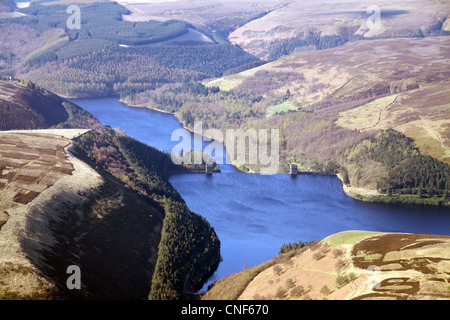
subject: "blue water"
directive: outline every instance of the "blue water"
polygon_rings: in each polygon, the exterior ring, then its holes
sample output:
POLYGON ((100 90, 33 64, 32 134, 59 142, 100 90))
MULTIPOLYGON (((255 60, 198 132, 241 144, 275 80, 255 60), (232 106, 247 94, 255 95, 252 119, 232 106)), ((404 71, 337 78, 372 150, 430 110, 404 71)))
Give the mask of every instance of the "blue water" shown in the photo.
MULTIPOLYGON (((275 256, 283 243, 322 239, 339 231, 354 230, 450 235, 450 210, 437 207, 376 204, 355 201, 343 192, 341 183, 336 177, 304 175, 293 177, 283 174, 269 176, 241 173, 230 165, 225 164, 221 166, 222 173, 209 176, 202 174, 175 174, 169 180, 185 200, 191 210, 205 217, 215 229, 221 241, 221 253, 224 260, 210 282, 243 269, 245 264, 249 267, 259 264, 275 256)), ((164 151, 170 151, 178 142, 171 141, 172 131, 183 127, 174 116, 147 109, 129 107, 121 103, 115 98, 73 100, 79 105, 97 117, 103 124, 121 128, 130 136, 164 151)))

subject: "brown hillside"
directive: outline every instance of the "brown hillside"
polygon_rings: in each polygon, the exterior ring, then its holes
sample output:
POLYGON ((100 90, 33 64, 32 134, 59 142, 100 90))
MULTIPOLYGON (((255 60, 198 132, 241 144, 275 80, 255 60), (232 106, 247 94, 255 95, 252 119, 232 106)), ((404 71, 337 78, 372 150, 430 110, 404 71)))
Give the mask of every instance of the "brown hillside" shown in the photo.
POLYGON ((227 277, 215 283, 211 289, 204 294, 203 299, 232 299, 255 300, 263 299, 294 300, 316 299, 345 300, 386 299, 406 300, 450 299, 450 237, 446 236, 388 233, 380 233, 356 231, 348 231, 333 235, 307 249, 283 254, 264 264, 227 277), (234 291, 234 296, 229 294, 234 291))
POLYGON ((86 111, 74 104, 26 80, 17 81, 15 80, 0 80, 0 130, 13 130, 59 128, 77 128, 100 129, 101 126, 98 120, 86 111))
POLYGON ((61 130, 55 134, 0 132, 0 299, 148 299, 153 271, 157 257, 157 252, 164 213, 159 205, 129 189, 109 174, 96 172, 83 157, 82 153, 77 154, 83 161, 75 156, 76 151, 71 140, 61 137, 61 130), (81 290, 69 290, 66 285, 67 268, 72 265, 80 266, 82 285, 81 290))
POLYGON ((274 49, 281 45, 289 43, 297 39, 304 39, 309 33, 315 33, 321 36, 339 36, 345 38, 352 37, 357 35, 367 39, 391 37, 428 36, 441 30, 448 30, 448 24, 444 23, 450 13, 448 2, 444 1, 424 0, 404 0, 400 1, 378 0, 362 1, 342 0, 338 2, 331 0, 318 1, 312 0, 293 0, 285 3, 265 16, 250 22, 239 28, 230 34, 229 38, 231 42, 240 46, 245 50, 261 58, 266 59, 274 49), (373 5, 380 9, 380 25, 374 28, 366 21, 374 14, 373 5))
POLYGON ((48 128, 68 120, 69 116, 65 108, 61 105, 62 99, 44 90, 34 90, 15 81, 0 81, 0 130, 29 129, 35 129, 48 128))

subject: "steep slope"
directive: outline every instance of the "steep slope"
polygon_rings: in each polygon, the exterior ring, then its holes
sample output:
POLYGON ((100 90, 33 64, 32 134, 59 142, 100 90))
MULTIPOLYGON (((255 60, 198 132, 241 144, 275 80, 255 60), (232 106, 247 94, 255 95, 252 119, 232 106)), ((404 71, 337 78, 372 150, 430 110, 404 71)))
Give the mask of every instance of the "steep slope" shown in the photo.
POLYGON ((168 181, 168 177, 173 170, 181 170, 173 164, 170 156, 122 134, 117 134, 110 130, 102 133, 91 132, 79 138, 78 144, 98 166, 105 169, 132 189, 153 200, 163 208, 165 215, 161 232, 161 240, 158 246, 158 260, 153 274, 149 298, 155 300, 176 300, 189 298, 191 293, 199 290, 207 279, 216 269, 220 260, 220 242, 214 230, 204 218, 189 210, 186 204, 179 194, 168 181))
POLYGON ((13 80, 0 80, 0 130, 31 129, 45 129, 53 127, 74 128, 91 128, 99 125, 99 123, 94 117, 70 102, 26 80, 19 81, 13 80))
POLYGON ((0 148, 2 166, 1 211, 7 214, 8 218, 0 232, 1 253, 0 260, 1 279, 0 294, 1 298, 28 299, 52 298, 145 299, 149 291, 153 268, 157 259, 157 249, 164 212, 153 202, 124 187, 110 175, 98 173, 91 167, 74 156, 75 150, 71 141, 58 135, 27 134, 2 132, 0 148), (82 278, 82 289, 70 291, 65 282, 69 276, 66 271, 71 264, 80 267, 82 278), (16 151, 12 155, 11 148, 16 151))
MULTIPOLYGON (((73 104, 67 104, 68 118, 56 121, 57 127, 73 126, 78 123, 95 129, 52 129, 0 131, 0 299, 148 299, 150 291, 160 299, 181 299, 186 297, 185 290, 196 291, 216 268, 220 258, 220 242, 214 230, 205 219, 190 211, 181 197, 167 180, 172 170, 187 170, 175 167, 169 156, 121 133, 100 125, 97 120, 73 104), (81 271, 81 289, 72 289, 67 284, 70 268, 76 266, 81 271), (162 288, 152 288, 152 283, 159 280, 174 260, 185 268, 164 276, 162 288), (173 294, 169 296, 165 295, 167 287, 173 294)), ((26 92, 31 98, 9 106, 6 115, 22 109, 29 110, 34 101, 38 102, 42 90, 30 85, 26 92)), ((23 95, 24 86, 12 86, 9 95, 15 97, 23 95)), ((31 124, 23 120, 21 129, 29 128, 31 124)), ((54 105, 47 105, 46 112, 50 113, 54 105)), ((48 92, 57 101, 67 102, 48 92)))
MULTIPOLYGON (((121 143, 111 144, 100 152, 109 152, 109 162, 103 162, 104 154, 93 149, 87 152, 74 145, 73 141, 63 137, 65 129, 44 133, 40 131, 12 132, 0 132, 0 210, 1 214, 0 239, 0 299, 147 299, 153 282, 175 261, 185 269, 164 276, 164 287, 152 289, 152 293, 159 299, 181 299, 185 297, 184 290, 196 291, 216 268, 220 258, 220 241, 206 220, 189 210, 179 195, 166 180, 170 167, 159 167, 157 163, 166 162, 166 156, 155 150, 145 151, 148 147, 125 136, 120 136, 121 143), (80 267, 82 277, 81 290, 70 290, 66 284, 68 278, 67 269, 70 265, 80 267), (163 293, 164 288, 170 288, 174 294, 168 296, 163 293), (178 247, 185 247, 180 257, 178 247), (160 241, 164 225, 164 238, 160 241), (177 283, 186 283, 181 288, 177 283)), ((88 146, 100 146, 101 139, 115 139, 115 133, 91 131, 78 139, 77 145, 84 149, 88 146)), ((68 134, 73 136, 73 129, 68 134)))
POLYGON ((450 237, 446 236, 352 231, 347 231, 332 235, 321 241, 310 246, 283 254, 264 264, 227 277, 215 283, 203 296, 204 300, 229 299, 257 300, 261 299, 294 300, 314 299, 343 300, 360 300, 373 299, 406 300, 450 299, 449 287, 450 237))
POLYGON ((44 128, 48 128, 52 126, 68 120, 69 116, 64 108, 57 99, 52 99, 53 97, 44 92, 40 92, 36 95, 32 89, 18 83, 19 82, 0 82, 1 99, 0 103, 1 113, 1 125, 0 129, 4 130, 19 129, 23 128, 25 124, 30 124, 25 127, 31 129, 44 128))

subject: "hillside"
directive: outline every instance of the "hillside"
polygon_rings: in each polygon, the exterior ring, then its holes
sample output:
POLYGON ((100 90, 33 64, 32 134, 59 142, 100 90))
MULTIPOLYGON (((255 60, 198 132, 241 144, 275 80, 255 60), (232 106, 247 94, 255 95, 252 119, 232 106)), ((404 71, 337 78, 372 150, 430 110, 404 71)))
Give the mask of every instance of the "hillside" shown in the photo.
POLYGON ((9 0, 4 0, 0 1, 0 12, 4 11, 7 12, 14 11, 12 10, 16 9, 16 6, 14 2, 15 1, 9 0))
POLYGON ((144 21, 153 20, 164 21, 175 19, 188 22, 213 35, 217 38, 226 38, 234 44, 238 45, 248 52, 262 59, 274 59, 297 50, 305 51, 330 48, 352 40, 393 37, 416 37, 445 34, 450 30, 447 19, 450 12, 446 1, 424 0, 410 0, 395 3, 383 0, 354 2, 349 0, 337 2, 331 0, 321 1, 283 1, 279 0, 243 1, 234 0, 230 1, 187 0, 156 1, 146 2, 135 0, 117 0, 132 13, 122 17, 128 21, 144 21), (374 6, 380 9, 380 26, 373 27, 367 21, 375 14, 374 6))
MULTIPOLYGON (((0 131, 0 299, 128 299, 139 300, 148 299, 150 294, 159 299, 185 299, 184 289, 195 292, 216 268, 220 258, 220 241, 207 221, 188 209, 183 199, 168 181, 168 175, 175 169, 168 155, 95 122, 94 129, 51 129, 0 131), (82 279, 81 290, 70 290, 65 283, 68 278, 67 268, 74 265, 80 268, 82 279), (184 266, 177 273, 163 274, 175 262, 184 266), (165 283, 159 284, 162 277, 165 283)), ((21 97, 24 89, 20 84, 7 92, 23 104, 10 104, 9 114, 23 107, 29 109, 21 97)), ((30 85, 29 97, 32 104, 34 94, 38 99, 41 89, 30 85)), ((50 113, 54 105, 47 105, 45 110, 50 113)), ((23 129, 31 127, 23 120, 23 129)))
POLYGON ((227 299, 259 300, 264 299, 287 300, 368 300, 372 299, 385 300, 433 300, 450 299, 448 270, 450 261, 450 237, 446 236, 391 233, 382 233, 358 231, 348 231, 332 235, 319 242, 283 254, 261 265, 226 277, 216 282, 203 296, 204 300, 227 299))
POLYGON ((131 12, 115 2, 95 1, 88 0, 78 4, 84 16, 79 28, 67 28, 66 23, 69 17, 66 11, 68 6, 59 1, 43 1, 33 2, 29 7, 17 9, 16 15, 0 17, 0 76, 14 76, 20 79, 28 79, 49 90, 65 97, 86 97, 128 94, 146 89, 157 87, 165 83, 196 81, 207 78, 222 76, 227 70, 244 67, 260 60, 227 41, 213 41, 209 35, 197 30, 195 26, 180 20, 133 22, 121 18, 131 12))
POLYGON ((0 88, 1 95, 0 99, 1 117, 1 130, 8 130, 24 128, 25 123, 27 128, 31 129, 44 128, 48 128, 52 126, 68 120, 69 116, 60 102, 45 94, 40 92, 36 96, 32 89, 26 87, 17 82, 9 81, 11 82, 1 81, 0 88))
POLYGON ((146 21, 150 20, 165 21, 174 19, 178 20, 185 21, 212 35, 217 39, 226 39, 229 33, 238 28, 253 20, 263 16, 280 5, 281 0, 246 1, 234 0, 222 1, 200 0, 188 0, 154 1, 117 0, 117 2, 129 10, 130 14, 124 15, 123 19, 129 21, 146 21))
POLYGON ((340 176, 344 184, 344 190, 350 195, 356 198, 371 201, 424 203, 440 205, 449 205, 448 196, 448 190, 450 190, 450 165, 432 157, 423 155, 406 136, 395 130, 389 129, 380 131, 374 138, 368 138, 346 150, 341 157, 340 162, 342 166, 340 170, 340 176))
POLYGON ((423 0, 411 0, 394 2, 385 0, 355 1, 347 0, 337 3, 332 0, 321 1, 309 0, 297 0, 287 2, 260 18, 252 21, 233 31, 229 36, 231 42, 240 46, 248 52, 262 59, 273 59, 296 50, 307 51, 327 48, 336 46, 351 40, 396 37, 417 37, 448 34, 450 30, 447 20, 450 10, 447 1, 423 0), (379 28, 376 24, 374 7, 379 11, 379 28))
POLYGON ((448 38, 443 38, 381 40, 348 44, 342 47, 309 54, 300 54, 274 62, 244 74, 242 78, 236 75, 209 84, 244 90, 250 90, 252 81, 265 71, 275 82, 284 72, 292 72, 292 80, 276 87, 264 95, 269 97, 284 94, 288 88, 291 93, 291 102, 296 110, 314 110, 317 114, 326 113, 330 114, 327 120, 335 121, 338 126, 360 132, 368 132, 389 127, 398 129, 415 139, 420 149, 427 153, 431 153, 445 161, 448 153, 447 129, 450 114, 446 111, 448 98, 447 68, 449 53, 448 38))
POLYGON ((75 157, 76 149, 71 141, 58 135, 27 134, 2 132, 0 149, 2 166, 1 211, 8 217, 0 232, 0 268, 1 275, 0 297, 8 299, 145 299, 149 291, 153 269, 157 259, 157 249, 164 212, 153 203, 122 186, 110 176, 96 172, 92 167, 75 157), (82 290, 70 291, 66 285, 67 275, 66 270, 70 265, 79 265, 82 275, 82 290))
POLYGON ((351 196, 368 201, 430 203, 439 204, 446 203, 448 186, 441 183, 449 179, 444 177, 450 163, 450 126, 448 68, 450 55, 448 37, 432 37, 420 39, 384 39, 349 43, 338 48, 306 53, 297 53, 248 71, 211 81, 205 84, 209 87, 217 86, 224 91, 247 95, 256 91, 264 99, 252 106, 259 108, 260 115, 241 122, 240 127, 249 126, 279 128, 283 134, 280 143, 285 152, 282 156, 285 163, 296 163, 303 172, 312 167, 326 171, 333 167, 335 161, 341 168, 341 178, 344 171, 352 178, 343 184, 345 191, 351 196), (410 148, 417 148, 417 153, 407 152, 395 160, 391 159, 401 148, 370 150, 374 156, 389 152, 383 161, 390 159, 391 163, 381 163, 380 159, 367 154, 367 143, 379 133, 391 129, 403 133, 410 148))
POLYGON ((26 80, 19 81, 13 80, 0 80, 0 130, 31 129, 66 128, 92 128, 100 126, 99 121, 79 107, 68 101, 26 80))
MULTIPOLYGON (((125 132, 105 125, 66 98, 119 97, 124 103, 173 113, 187 129, 193 129, 195 121, 202 121, 202 128, 254 130, 255 136, 273 128, 279 136, 264 140, 271 148, 271 162, 278 173, 287 173, 291 164, 297 165, 300 174, 337 174, 347 194, 358 200, 389 203, 438 205, 443 212, 450 204, 450 0, 361 1, 303 0, 116 0, 40 0, 24 3, 2 0, 0 4, 0 299, 157 300, 183 300, 344 299, 449 299, 450 236, 346 231, 315 242, 283 245, 277 258, 217 281, 203 296, 197 293, 218 268, 221 258, 221 242, 213 227, 200 215, 190 210, 183 198, 168 180, 172 172, 205 172, 205 164, 176 166, 169 155, 128 136, 125 132), (81 268, 81 289, 73 290, 67 286, 68 266, 81 268), (71 25, 67 6, 77 4, 81 11, 80 26, 71 25), (370 27, 371 14, 380 9, 380 28, 370 27)), ((252 165, 235 158, 230 160, 240 171, 264 173, 263 135, 258 150, 246 150, 249 162, 254 151, 260 156, 252 165)), ((234 154, 234 139, 225 146, 234 154)), ((264 200, 278 203, 274 195, 264 200)), ((328 204, 342 208, 340 201, 328 204)), ((304 201, 301 191, 295 200, 304 201)), ((230 210, 242 207, 232 203, 230 210)), ((207 189, 200 197, 209 197, 207 189)))
POLYGON ((313 167, 325 170, 335 167, 340 156, 346 149, 383 129, 393 128, 412 138, 422 154, 432 156, 444 162, 448 162, 450 134, 448 127, 450 120, 448 109, 449 94, 448 85, 449 37, 431 37, 418 39, 388 39, 354 42, 333 49, 295 54, 240 73, 208 81, 203 89, 200 85, 170 85, 129 96, 125 101, 133 105, 153 107, 176 113, 183 123, 192 125, 194 121, 202 121, 206 126, 225 130, 229 128, 280 129, 280 153, 282 166, 279 172, 287 172, 287 163, 296 163, 303 172, 313 167))
MULTIPOLYGON (((154 107, 175 113, 186 126, 192 128, 195 121, 201 121, 206 126, 220 129, 225 132, 228 128, 255 129, 278 129, 280 134, 280 172, 288 172, 288 164, 295 163, 302 172, 326 172, 345 171, 351 180, 344 183, 344 190, 353 197, 370 201, 428 203, 441 205, 447 203, 448 187, 448 166, 450 162, 450 127, 448 67, 450 55, 449 37, 430 37, 418 39, 385 39, 347 43, 341 47, 318 51, 295 54, 240 73, 208 81, 204 85, 198 84, 168 85, 127 97, 124 101, 133 105, 154 107), (367 145, 378 133, 394 130, 403 134, 405 143, 393 144, 385 148, 390 142, 382 142, 377 150, 369 150, 373 155, 367 156, 367 145), (418 149, 412 153, 402 148, 408 143, 408 150, 418 149), (378 155, 385 154, 383 161, 378 155), (394 159, 394 154, 402 154, 394 159)), ((259 172, 260 167, 247 165, 255 172, 259 172)))

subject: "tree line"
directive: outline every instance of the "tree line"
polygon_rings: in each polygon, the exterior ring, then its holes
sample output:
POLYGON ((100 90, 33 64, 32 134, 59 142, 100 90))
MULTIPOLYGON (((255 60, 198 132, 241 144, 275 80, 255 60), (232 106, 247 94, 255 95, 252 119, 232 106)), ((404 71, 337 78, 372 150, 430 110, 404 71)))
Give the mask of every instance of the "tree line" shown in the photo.
POLYGON ((165 205, 166 217, 164 220, 161 238, 158 253, 158 259, 153 278, 149 299, 154 300, 176 300, 190 298, 203 286, 205 282, 216 270, 220 261, 220 242, 214 230, 203 217, 192 212, 188 209, 185 203, 168 200, 165 205))
POLYGON ((198 291, 217 268, 220 260, 220 241, 214 230, 204 218, 190 210, 184 201, 168 180, 171 169, 173 165, 169 155, 159 151, 121 133, 106 128, 102 131, 92 131, 77 139, 77 144, 96 164, 116 177, 135 190, 150 197, 164 207, 165 215, 158 252, 158 258, 152 280, 151 289, 148 299, 167 300, 174 300, 187 298, 194 292, 198 291))
MULTIPOLYGON (((356 171, 365 170, 361 165, 369 160, 381 164, 385 169, 387 173, 376 180, 377 190, 381 193, 389 195, 417 195, 420 197, 447 197, 448 190, 450 190, 450 167, 449 165, 430 156, 421 154, 419 150, 414 146, 413 141, 405 136, 404 134, 393 129, 388 129, 379 132, 376 137, 369 138, 350 148, 343 154, 344 160, 347 165, 356 167, 356 171)), ((352 183, 352 178, 349 178, 347 173, 347 182, 352 183)), ((352 173, 353 178, 357 178, 357 174, 352 173)))
POLYGON ((172 20, 161 22, 157 21, 139 22, 122 21, 122 15, 131 14, 128 10, 119 4, 111 2, 80 5, 82 13, 81 16, 81 29, 68 29, 66 23, 69 15, 66 11, 68 6, 60 5, 56 5, 46 6, 36 3, 31 4, 28 8, 18 10, 26 15, 22 17, 13 19, 15 23, 27 25, 37 29, 40 32, 44 32, 50 29, 57 28, 65 29, 71 40, 84 39, 88 38, 106 40, 112 41, 118 44, 137 45, 150 44, 170 39, 181 35, 187 33, 189 25, 185 22, 172 20))
POLYGON ((313 241, 305 242, 300 241, 298 242, 290 243, 290 242, 286 244, 286 243, 281 246, 279 250, 278 255, 283 254, 300 249, 309 247, 310 246, 317 241, 313 241))
MULTIPOLYGON (((119 95, 125 93, 130 94, 157 87, 165 83, 197 81, 210 77, 222 76, 227 70, 240 68, 244 66, 251 67, 260 60, 228 42, 205 44, 194 43, 174 44, 163 44, 159 42, 177 37, 187 32, 193 26, 184 22, 171 20, 163 22, 154 21, 142 22, 122 21, 122 15, 129 13, 127 9, 115 3, 97 3, 88 5, 82 5, 81 29, 67 30, 66 22, 68 18, 67 7, 62 5, 44 6, 37 3, 21 10, 26 16, 10 19, 0 19, 1 24, 16 23, 31 27, 41 34, 52 29, 64 29, 66 38, 43 50, 36 50, 35 54, 28 56, 24 62, 27 67, 19 75, 62 95, 73 97, 119 95)), ((9 59, 6 52, 4 58, 9 59)))

